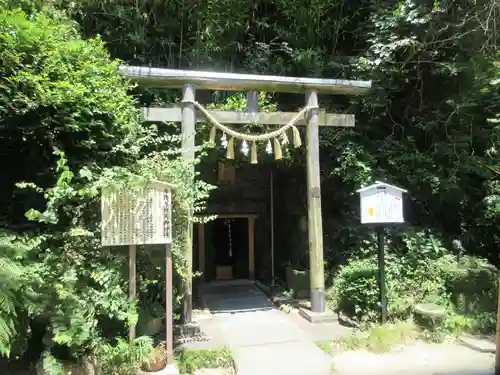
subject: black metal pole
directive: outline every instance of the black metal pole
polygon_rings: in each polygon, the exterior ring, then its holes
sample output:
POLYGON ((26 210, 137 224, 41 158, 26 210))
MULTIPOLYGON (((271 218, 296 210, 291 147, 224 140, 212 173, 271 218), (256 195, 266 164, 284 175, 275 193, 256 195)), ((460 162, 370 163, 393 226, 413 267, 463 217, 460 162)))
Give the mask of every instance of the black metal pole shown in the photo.
POLYGON ((384 227, 377 227, 378 251, 378 257, 379 279, 380 305, 381 311, 381 323, 384 324, 387 320, 387 299, 386 294, 385 271, 384 246, 385 245, 384 232, 384 227))

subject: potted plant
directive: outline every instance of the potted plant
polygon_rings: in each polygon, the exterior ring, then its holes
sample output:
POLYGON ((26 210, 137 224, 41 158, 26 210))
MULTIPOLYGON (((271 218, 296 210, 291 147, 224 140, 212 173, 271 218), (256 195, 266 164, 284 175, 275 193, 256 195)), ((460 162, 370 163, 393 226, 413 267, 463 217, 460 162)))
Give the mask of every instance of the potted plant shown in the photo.
POLYGON ((167 352, 166 341, 162 341, 157 347, 153 348, 150 354, 147 358, 142 364, 141 369, 144 373, 154 373, 160 371, 166 367, 167 356, 167 352))

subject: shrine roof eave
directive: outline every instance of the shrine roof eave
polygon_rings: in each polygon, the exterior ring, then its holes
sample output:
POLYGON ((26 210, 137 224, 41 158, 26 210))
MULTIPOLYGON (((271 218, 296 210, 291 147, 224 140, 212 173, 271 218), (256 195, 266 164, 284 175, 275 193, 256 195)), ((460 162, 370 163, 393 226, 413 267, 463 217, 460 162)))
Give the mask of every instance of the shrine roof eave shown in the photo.
POLYGON ((367 94, 371 88, 371 81, 366 81, 335 79, 326 79, 262 75, 228 73, 169 69, 121 65, 118 69, 123 75, 144 87, 167 88, 179 88, 186 84, 193 84, 199 89, 237 91, 252 91, 275 92, 306 93, 312 91, 319 93, 325 93, 345 95, 360 95, 367 94))

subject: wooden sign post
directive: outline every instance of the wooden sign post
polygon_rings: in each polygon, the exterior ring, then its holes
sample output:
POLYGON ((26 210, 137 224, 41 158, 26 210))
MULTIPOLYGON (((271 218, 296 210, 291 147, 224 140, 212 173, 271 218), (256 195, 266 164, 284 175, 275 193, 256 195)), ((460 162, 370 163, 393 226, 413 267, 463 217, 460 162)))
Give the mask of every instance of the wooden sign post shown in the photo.
MULTIPOLYGON (((101 243, 103 247, 116 246, 129 246, 129 298, 131 302, 136 302, 136 245, 157 245, 162 244, 166 246, 165 263, 166 299, 165 306, 167 357, 166 359, 168 374, 179 374, 173 363, 173 315, 172 250, 171 246, 172 242, 172 185, 164 182, 153 181, 135 190, 130 187, 123 187, 114 189, 108 188, 102 190, 101 201, 101 243)), ((133 341, 136 335, 135 326, 129 326, 129 340, 133 341)))
POLYGON ((385 278, 385 237, 384 239, 385 228, 392 225, 404 223, 403 210, 403 199, 402 194, 407 192, 406 190, 378 181, 374 184, 356 191, 360 194, 361 218, 361 223, 371 225, 375 227, 377 235, 378 251, 378 264, 379 274, 378 278, 380 298, 381 320, 382 324, 386 322, 388 314, 387 309, 387 292, 385 278))

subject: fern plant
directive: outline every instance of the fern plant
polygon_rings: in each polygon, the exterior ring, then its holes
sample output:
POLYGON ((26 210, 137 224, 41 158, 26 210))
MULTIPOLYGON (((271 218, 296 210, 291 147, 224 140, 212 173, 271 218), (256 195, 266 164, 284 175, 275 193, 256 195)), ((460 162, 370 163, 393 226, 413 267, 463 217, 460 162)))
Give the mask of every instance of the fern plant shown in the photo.
POLYGON ((4 230, 0 229, 0 356, 9 356, 12 348, 12 344, 17 333, 17 328, 19 324, 17 317, 17 313, 23 300, 20 296, 23 283, 24 268, 18 260, 25 250, 21 245, 16 244, 15 236, 9 233, 4 230))

